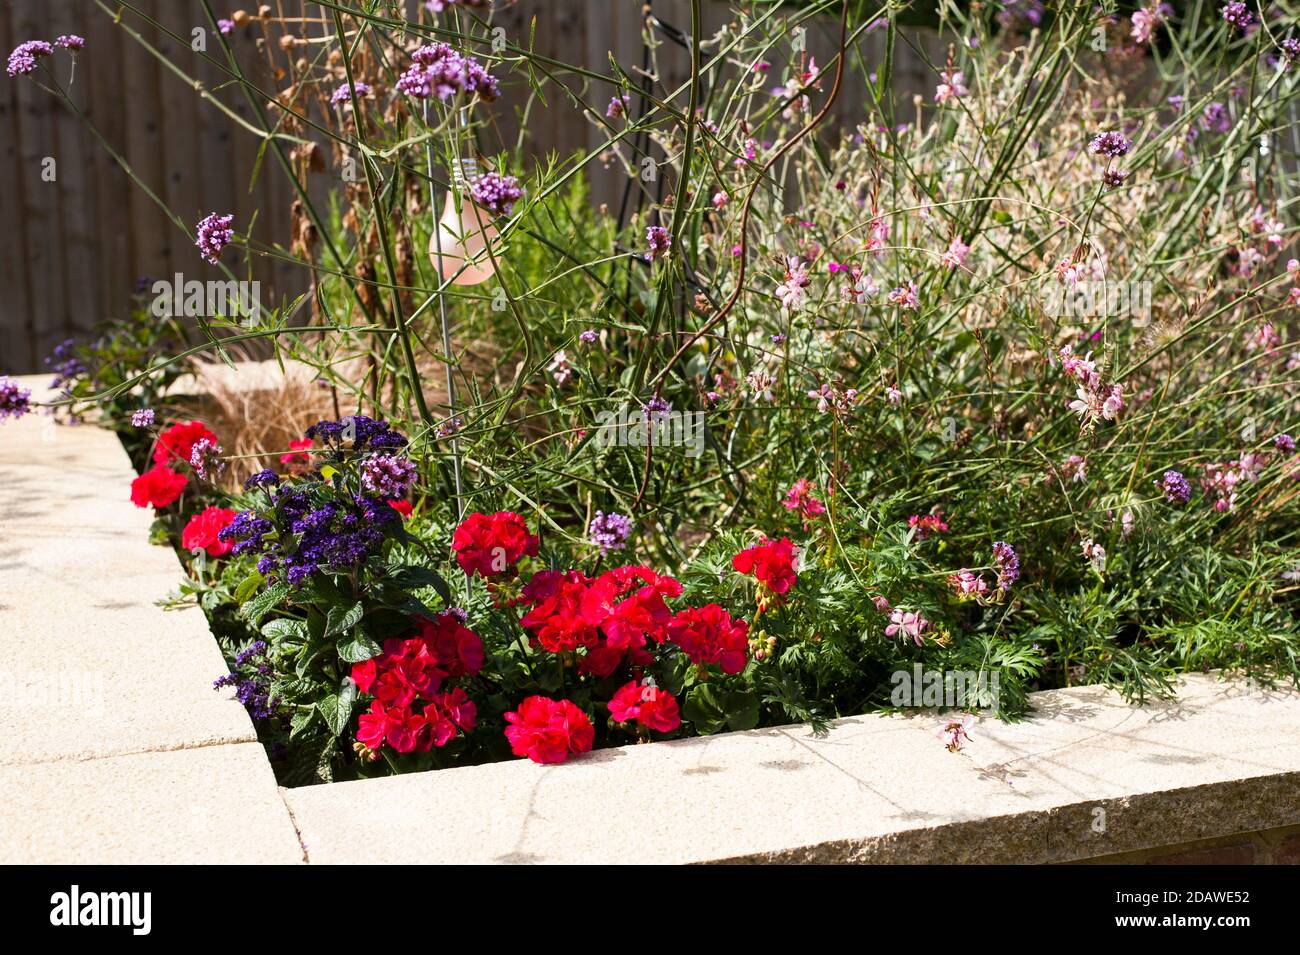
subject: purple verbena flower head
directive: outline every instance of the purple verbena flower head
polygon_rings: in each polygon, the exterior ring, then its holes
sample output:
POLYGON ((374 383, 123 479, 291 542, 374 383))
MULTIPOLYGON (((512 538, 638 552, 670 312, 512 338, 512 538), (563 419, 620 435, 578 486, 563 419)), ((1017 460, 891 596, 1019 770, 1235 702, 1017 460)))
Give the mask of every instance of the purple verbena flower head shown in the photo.
POLYGON ((503 175, 492 170, 473 181, 470 191, 471 197, 476 204, 497 216, 510 216, 514 203, 523 197, 524 192, 516 177, 503 175))
POLYGON ((1253 21, 1248 5, 1244 2, 1230 2, 1225 4, 1221 11, 1223 20, 1228 23, 1241 33, 1247 32, 1253 21))
POLYGON ((222 252, 233 236, 233 231, 230 227, 233 221, 233 214, 222 215, 217 213, 211 213, 196 226, 197 238, 196 244, 205 260, 214 265, 218 262, 222 252))
POLYGON ((486 7, 490 5, 491 0, 425 0, 424 7, 432 13, 440 13, 453 6, 462 6, 480 8, 486 7))
POLYGON ((460 53, 448 44, 436 42, 420 47, 411 54, 413 64, 398 80, 396 89, 406 95, 419 99, 428 99, 434 96, 444 102, 459 94, 476 94, 486 101, 495 100, 499 94, 499 84, 477 59, 460 53))
POLYGON ((1300 57, 1300 39, 1292 37, 1282 40, 1279 46, 1279 51, 1284 62, 1285 67, 1289 69, 1300 57))
POLYGON ((11 77, 33 73, 37 65, 37 57, 53 55, 53 48, 47 41, 31 40, 18 45, 9 55, 7 65, 7 73, 11 77))
POLYGON ((629 517, 613 512, 607 514, 598 510, 589 525, 588 532, 589 540, 600 547, 602 556, 607 555, 610 551, 623 549, 632 531, 632 525, 629 517))
POLYGON ((1088 151, 1095 155, 1104 155, 1112 158, 1116 158, 1126 155, 1132 146, 1132 142, 1116 131, 1107 131, 1098 135, 1089 143, 1088 151))
POLYGON ((61 35, 56 38, 55 45, 68 51, 74 53, 81 50, 85 44, 85 39, 79 35, 61 35))
POLYGON ((646 421, 662 422, 672 414, 672 404, 658 396, 653 396, 644 403, 642 410, 643 416, 646 421))
POLYGON ((361 483, 366 490, 386 500, 404 498, 418 473, 415 464, 407 458, 389 454, 379 454, 369 457, 361 467, 361 483))
POLYGON ((1296 442, 1289 434, 1281 433, 1274 437, 1274 446, 1280 451, 1287 454, 1293 453, 1296 448, 1296 442))
POLYGON ((659 226, 649 226, 646 231, 646 237, 649 249, 648 257, 652 262, 666 255, 674 239, 666 228, 659 226))
POLYGON ((7 377, 0 377, 0 422, 11 417, 16 419, 30 412, 30 390, 20 387, 18 383, 7 377))
POLYGON ((620 118, 626 115, 626 108, 630 101, 630 96, 626 93, 622 93, 612 97, 607 107, 606 113, 606 117, 611 119, 620 118))
POLYGON ((997 585, 1003 592, 1008 591, 1018 578, 1020 574, 1020 563, 1018 555, 1012 546, 1002 541, 996 541, 993 547, 993 559, 998 571, 997 585))
POLYGON ((216 21, 218 30, 223 35, 229 35, 235 29, 236 25, 233 20, 222 18, 216 21))
POLYGON ((1126 180, 1129 174, 1125 171, 1107 168, 1102 175, 1102 182, 1104 187, 1108 189, 1114 189, 1120 187, 1126 180))
POLYGON ((350 88, 346 83, 338 87, 331 95, 330 104, 335 107, 351 103, 353 90, 358 100, 371 95, 371 87, 366 83, 359 81, 355 81, 350 88))
POLYGON ((76 345, 73 339, 66 339, 52 350, 51 355, 44 359, 44 364, 53 371, 55 376, 49 385, 52 389, 66 392, 75 380, 87 374, 87 370, 76 352, 76 345))
POLYGON ((1164 495, 1167 502, 1181 506, 1189 501, 1191 496, 1191 487, 1184 475, 1175 470, 1167 470, 1160 481, 1156 482, 1158 488, 1164 495))
POLYGON ((139 428, 150 427, 155 423, 156 417, 155 412, 149 408, 141 408, 133 412, 131 420, 133 426, 139 428))
POLYGON ((208 437, 195 442, 192 447, 189 461, 190 465, 201 479, 213 481, 221 474, 226 463, 222 460, 223 450, 221 446, 208 437))
POLYGON ((598 341, 599 333, 594 329, 586 329, 579 334, 579 340, 585 344, 592 344, 598 341))

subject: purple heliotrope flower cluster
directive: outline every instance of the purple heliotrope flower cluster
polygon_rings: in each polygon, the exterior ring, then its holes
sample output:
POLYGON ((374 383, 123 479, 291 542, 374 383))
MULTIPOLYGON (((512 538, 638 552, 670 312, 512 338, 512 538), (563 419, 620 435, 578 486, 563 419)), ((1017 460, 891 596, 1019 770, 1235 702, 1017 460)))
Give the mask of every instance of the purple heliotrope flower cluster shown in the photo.
POLYGON ((262 554, 256 568, 264 575, 282 574, 291 585, 298 586, 319 571, 336 572, 350 571, 378 552, 386 536, 386 526, 401 521, 400 515, 384 501, 362 495, 341 495, 319 502, 307 489, 300 487, 281 487, 271 494, 274 513, 284 526, 274 539, 275 523, 250 511, 240 512, 231 523, 219 533, 219 540, 233 543, 232 554, 262 554))
POLYGON ((280 481, 279 475, 273 469, 264 469, 255 473, 245 480, 243 487, 245 491, 250 491, 256 488, 263 487, 268 487, 273 488, 279 485, 280 481))
POLYGON ((515 202, 522 198, 524 192, 516 177, 503 175, 494 171, 485 174, 474 181, 471 187, 471 197, 476 204, 497 216, 510 216, 515 202))
POLYGON ((223 215, 212 213, 198 223, 196 228, 197 238, 196 244, 205 260, 212 264, 217 263, 223 250, 233 237, 233 231, 230 227, 233 221, 233 215, 229 214, 223 215))
POLYGON ((407 437, 394 430, 386 421, 373 419, 363 415, 354 415, 338 421, 323 420, 308 428, 305 433, 306 437, 322 442, 340 458, 347 452, 382 451, 392 451, 405 447, 408 443, 407 437))
POLYGON ((632 525, 629 517, 613 512, 607 514, 597 510, 588 528, 589 540, 600 547, 601 555, 604 556, 613 550, 622 550, 632 531, 632 525))
POLYGON ((499 95, 499 83, 476 58, 461 53, 447 44, 435 42, 421 47, 412 53, 413 64, 397 81, 397 90, 417 99, 428 99, 434 96, 444 102, 461 93, 478 94, 483 100, 492 101, 499 95))
POLYGON ((330 97, 331 106, 338 106, 349 103, 352 98, 352 91, 355 90, 356 98, 363 98, 371 95, 371 87, 364 82, 355 81, 350 88, 347 83, 337 88, 330 97))
POLYGON ((1116 158, 1126 155, 1132 146, 1132 142, 1116 131, 1107 131, 1098 135, 1089 143, 1088 151, 1095 155, 1104 155, 1112 158, 1116 158))
POLYGON ((1018 578, 1020 574, 1020 563, 1018 555, 1012 546, 1002 541, 996 541, 993 548, 993 560, 998 572, 997 586, 1004 591, 1008 591, 1018 578))
POLYGON ((0 377, 0 421, 10 417, 18 418, 30 412, 30 390, 20 387, 18 383, 7 377, 0 377))
POLYGON ((265 641, 257 640, 235 656, 233 671, 213 681, 214 690, 227 686, 235 686, 236 697, 245 707, 254 721, 269 719, 275 712, 271 704, 269 691, 273 669, 267 657, 268 646, 265 641))
POLYGON ((1192 493, 1190 484, 1183 474, 1175 470, 1167 470, 1160 481, 1156 482, 1157 486, 1164 495, 1167 501, 1172 504, 1181 505, 1186 504, 1190 499, 1192 493))
POLYGON ((415 464, 406 457, 389 454, 377 454, 370 457, 363 463, 361 471, 361 483, 366 490, 386 500, 405 497, 416 477, 417 471, 415 464))
POLYGON ((33 73, 37 65, 37 57, 49 56, 53 54, 53 47, 48 42, 37 40, 29 40, 16 47, 9 55, 7 65, 7 73, 11 77, 33 73))

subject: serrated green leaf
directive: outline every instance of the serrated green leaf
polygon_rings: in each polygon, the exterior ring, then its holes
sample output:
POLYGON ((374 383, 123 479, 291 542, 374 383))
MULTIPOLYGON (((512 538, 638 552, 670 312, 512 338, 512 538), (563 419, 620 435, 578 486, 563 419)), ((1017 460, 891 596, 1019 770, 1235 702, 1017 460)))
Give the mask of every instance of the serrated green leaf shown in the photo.
POLYGON ((338 694, 333 694, 318 702, 317 707, 334 736, 341 736, 346 729, 358 694, 357 685, 350 679, 345 679, 338 694))
POLYGON ((358 627, 353 635, 347 639, 339 643, 337 649, 339 658, 348 663, 359 663, 377 656, 382 652, 381 646, 366 633, 363 628, 358 627))
POLYGON ((286 618, 276 618, 265 623, 261 628, 261 634, 271 640, 305 640, 308 635, 308 630, 305 622, 286 618))
POLYGON ((242 605, 241 612, 251 625, 257 626, 266 615, 273 609, 278 606, 289 596, 291 589, 288 583, 284 581, 279 581, 256 595, 242 605))
POLYGON ((258 572, 253 572, 244 578, 236 587, 233 595, 236 602, 242 604, 250 598, 265 581, 264 576, 258 572))

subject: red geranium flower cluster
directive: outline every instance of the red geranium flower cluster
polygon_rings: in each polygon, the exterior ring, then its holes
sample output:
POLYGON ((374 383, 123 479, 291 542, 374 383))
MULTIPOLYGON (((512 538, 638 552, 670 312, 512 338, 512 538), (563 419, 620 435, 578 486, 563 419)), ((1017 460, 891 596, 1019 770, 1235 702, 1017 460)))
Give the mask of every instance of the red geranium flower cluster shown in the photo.
POLYGON ((702 607, 684 609, 675 616, 668 626, 668 638, 685 652, 692 661, 699 665, 717 664, 726 674, 739 673, 745 667, 748 644, 748 624, 743 620, 733 620, 727 611, 717 604, 709 604, 702 607))
POLYGON ((366 750, 373 753, 385 742, 398 753, 429 752, 434 746, 442 747, 455 737, 459 731, 470 732, 476 727, 476 706, 459 687, 429 699, 419 713, 408 707, 386 707, 377 699, 372 702, 370 710, 359 717, 357 740, 366 750))
POLYGON ((459 565, 468 576, 476 572, 487 578, 513 572, 518 561, 524 556, 537 556, 539 540, 535 535, 530 534, 522 517, 514 512, 503 511, 488 515, 473 513, 454 531, 452 545, 459 565))
POLYGON ((153 453, 154 467, 135 478, 131 486, 131 501, 138 507, 163 508, 173 503, 180 497, 188 482, 188 477, 173 469, 179 461, 188 467, 193 447, 198 441, 206 439, 216 444, 218 438, 200 420, 174 424, 159 435, 153 453))
MULTIPOLYGON (((733 557, 732 566, 737 572, 754 576, 765 589, 778 597, 785 596, 797 580, 795 568, 795 548, 789 538, 784 537, 777 541, 765 539, 761 544, 745 549, 733 557)), ((766 600, 760 595, 759 606, 766 606, 766 600)))
POLYGON ((553 653, 570 653, 584 648, 579 670, 602 677, 610 675, 624 659, 633 666, 645 666, 652 660, 645 648, 649 639, 663 643, 672 614, 664 600, 682 594, 680 582, 642 566, 623 566, 592 579, 578 571, 539 571, 524 588, 520 602, 532 605, 520 623, 533 637, 534 645, 553 653))
POLYGON ((173 466, 178 462, 189 465, 193 446, 198 442, 205 439, 217 444, 217 436, 200 421, 194 421, 174 424, 159 435, 154 449, 153 458, 156 465, 173 466))
POLYGON ((538 763, 561 763, 572 753, 590 752, 594 741, 594 728, 585 713, 569 700, 556 700, 536 695, 524 699, 516 711, 506 713, 505 718, 508 723, 505 732, 515 755, 524 756, 538 763))
POLYGON ((670 732, 680 726, 681 722, 678 702, 674 696, 648 680, 642 681, 633 680, 620 688, 609 702, 609 711, 615 721, 625 723, 634 720, 644 728, 661 732, 670 732))
POLYGON ((135 478, 131 485, 131 502, 138 507, 163 508, 173 503, 180 497, 188 482, 187 476, 176 472, 166 466, 159 464, 135 478))
POLYGON ((222 541, 218 539, 219 532, 232 522, 237 514, 236 510, 214 506, 208 506, 201 512, 193 516, 182 531, 182 546, 188 550, 203 549, 210 558, 222 557, 234 547, 233 542, 222 541))
POLYGON ((361 716, 357 739, 366 751, 374 751, 385 741, 398 753, 428 752, 431 747, 445 745, 461 731, 470 732, 476 726, 477 708, 461 688, 443 690, 443 682, 477 674, 486 662, 480 636, 465 627, 454 613, 446 612, 433 621, 420 619, 420 634, 405 639, 393 638, 386 640, 380 656, 353 665, 351 676, 361 692, 375 696, 369 712, 361 716), (418 712, 413 707, 418 703, 424 704, 418 712))

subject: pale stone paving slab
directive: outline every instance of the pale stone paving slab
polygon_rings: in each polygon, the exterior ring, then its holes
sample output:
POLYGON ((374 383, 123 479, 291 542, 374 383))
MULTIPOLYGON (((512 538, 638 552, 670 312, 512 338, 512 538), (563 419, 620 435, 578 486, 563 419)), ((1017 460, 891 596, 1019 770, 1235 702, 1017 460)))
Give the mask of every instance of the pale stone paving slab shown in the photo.
MULTIPOLYGON (((129 503, 129 485, 135 474, 115 434, 93 426, 56 426, 40 412, 5 423, 0 434, 0 518, 5 528, 0 544, 0 707, 6 731, 0 734, 0 764, 86 758, 256 739, 249 717, 228 692, 214 692, 211 682, 227 669, 201 610, 164 611, 155 603, 175 588, 182 574, 172 551, 148 543, 152 513, 129 503)), ((26 379, 36 397, 48 379, 26 379)))
POLYGON ((0 815, 0 864, 87 864, 302 863, 302 851, 284 805, 278 797, 271 768, 259 743, 248 743, 26 766, 0 767, 0 797, 6 809, 0 815))
MULTIPOLYGON (((201 610, 168 612, 156 605, 180 580, 181 569, 170 549, 147 543, 152 514, 129 503, 129 486, 136 473, 115 434, 92 426, 61 427, 39 412, 0 426, 0 665, 0 829, 0 863, 90 863, 302 862, 302 850, 263 749, 243 708, 228 691, 214 692, 211 682, 227 669, 201 610)), ((22 379, 38 401, 47 394, 45 378, 22 379)))
POLYGON ((1044 714, 1020 725, 982 719, 962 753, 949 753, 935 736, 936 716, 867 716, 837 721, 823 738, 800 726, 602 751, 553 768, 525 761, 285 791, 310 861, 319 863, 829 861, 947 862, 1058 861, 1300 821, 1300 696, 1192 676, 1182 685, 1182 701, 1131 708, 1116 694, 1092 686, 1034 695, 1044 714))

